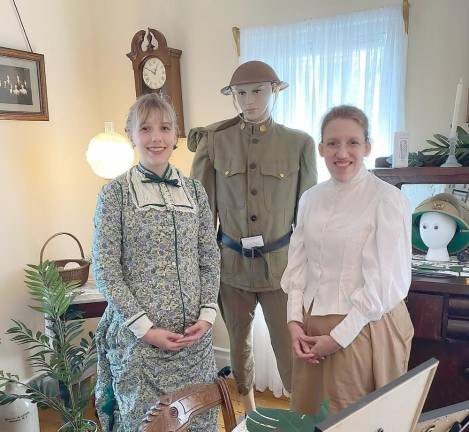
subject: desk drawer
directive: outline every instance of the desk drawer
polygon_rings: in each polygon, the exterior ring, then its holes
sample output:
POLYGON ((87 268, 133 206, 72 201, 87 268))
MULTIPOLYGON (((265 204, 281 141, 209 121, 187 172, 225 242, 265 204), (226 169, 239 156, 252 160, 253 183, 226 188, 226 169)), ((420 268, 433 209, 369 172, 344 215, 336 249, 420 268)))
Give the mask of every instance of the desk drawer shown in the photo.
POLYGON ((408 296, 407 306, 414 326, 415 337, 432 340, 442 340, 442 330, 444 303, 444 296, 427 294, 415 292, 410 292, 408 296))
POLYGON ((460 339, 469 340, 469 321, 463 320, 452 319, 448 319, 447 330, 447 337, 453 339, 460 339))
POLYGON ((448 315, 451 317, 457 317, 469 319, 469 298, 461 297, 450 297, 448 304, 448 315))

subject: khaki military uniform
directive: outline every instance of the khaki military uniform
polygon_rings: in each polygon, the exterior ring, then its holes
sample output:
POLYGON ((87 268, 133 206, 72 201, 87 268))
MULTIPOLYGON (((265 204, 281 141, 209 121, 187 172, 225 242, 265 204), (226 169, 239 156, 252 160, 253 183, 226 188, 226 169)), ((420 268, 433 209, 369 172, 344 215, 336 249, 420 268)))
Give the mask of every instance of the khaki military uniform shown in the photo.
MULTIPOLYGON (((302 192, 314 185, 317 180, 314 145, 312 138, 304 132, 291 129, 276 123, 270 118, 265 123, 255 124, 244 122, 239 116, 204 128, 192 129, 189 135, 188 146, 196 154, 193 162, 191 176, 201 181, 207 192, 214 219, 214 224, 228 237, 238 243, 241 238, 262 235, 265 246, 271 244, 289 233, 294 222, 298 202, 302 192)), ((253 386, 252 323, 256 303, 261 303, 269 330, 281 377, 286 388, 290 391, 291 369, 291 352, 289 332, 286 323, 286 295, 280 288, 280 280, 287 263, 288 244, 256 258, 247 257, 220 242, 222 261, 221 269, 220 308, 230 336, 231 360, 239 392, 246 395, 253 386)))

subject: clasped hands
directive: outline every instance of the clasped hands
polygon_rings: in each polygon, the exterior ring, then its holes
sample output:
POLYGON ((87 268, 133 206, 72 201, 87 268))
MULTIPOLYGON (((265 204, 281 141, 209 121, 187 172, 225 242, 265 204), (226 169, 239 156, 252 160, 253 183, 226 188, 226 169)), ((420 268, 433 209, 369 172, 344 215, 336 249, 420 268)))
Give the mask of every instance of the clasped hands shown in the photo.
POLYGON ((303 328, 302 323, 295 321, 289 321, 288 326, 292 341, 292 348, 294 353, 298 358, 302 359, 308 363, 317 364, 327 356, 332 354, 339 350, 342 347, 329 335, 307 336, 303 328))
POLYGON ((184 334, 180 334, 161 328, 151 328, 142 338, 143 341, 149 344, 162 349, 172 351, 177 351, 185 347, 191 346, 201 338, 212 326, 209 322, 202 320, 198 320, 196 323, 184 330, 184 334))

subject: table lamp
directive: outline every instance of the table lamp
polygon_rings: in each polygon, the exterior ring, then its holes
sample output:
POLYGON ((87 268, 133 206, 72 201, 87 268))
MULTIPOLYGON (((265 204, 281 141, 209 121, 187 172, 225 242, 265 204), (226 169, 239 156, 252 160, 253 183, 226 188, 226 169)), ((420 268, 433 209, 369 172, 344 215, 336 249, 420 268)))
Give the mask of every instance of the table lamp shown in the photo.
POLYGON ((114 131, 112 122, 105 122, 105 132, 97 135, 91 139, 86 154, 86 158, 94 173, 100 177, 107 179, 112 179, 125 172, 132 166, 134 159, 134 151, 128 139, 119 134, 114 131))

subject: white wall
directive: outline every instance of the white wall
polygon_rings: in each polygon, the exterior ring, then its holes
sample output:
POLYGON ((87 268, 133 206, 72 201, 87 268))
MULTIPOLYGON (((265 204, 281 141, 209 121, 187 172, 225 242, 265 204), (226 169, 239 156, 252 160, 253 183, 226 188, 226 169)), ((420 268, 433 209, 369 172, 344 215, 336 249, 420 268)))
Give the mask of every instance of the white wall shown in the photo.
POLYGON ((448 136, 453 110, 457 83, 462 76, 464 83, 464 88, 459 119, 460 126, 465 127, 469 77, 469 0, 413 0, 412 3, 409 39, 407 81, 407 126, 410 133, 411 144, 414 149, 421 149, 429 147, 425 140, 432 138, 432 134, 439 133, 448 136))
MULTIPOLYGON (((23 362, 23 348, 12 344, 4 333, 11 324, 10 318, 14 317, 32 325, 41 325, 38 313, 28 310, 29 296, 23 282, 24 278, 23 269, 27 263, 38 263, 40 247, 52 233, 69 230, 81 239, 85 252, 89 254, 93 211, 100 182, 88 168, 84 155, 89 139, 102 129, 98 107, 96 91, 98 84, 94 75, 94 36, 89 17, 90 0, 75 1, 49 0, 31 1, 19 0, 17 5, 21 13, 33 50, 45 55, 45 61, 50 121, 44 122, 0 120, 0 181, 2 193, 2 210, 0 214, 0 330, 2 342, 0 346, 0 368, 28 376, 30 372, 23 362)), ((0 0, 0 46, 28 50, 21 32, 10 0, 0 0)), ((46 249, 47 258, 79 257, 78 247, 71 241, 59 239, 46 249)))
MULTIPOLYGON (((31 320, 25 309, 27 298, 22 281, 22 269, 25 263, 37 261, 38 250, 49 234, 64 229, 77 233, 89 254, 95 198, 101 182, 92 175, 83 157, 89 138, 101 129, 103 120, 114 120, 117 131, 122 132, 127 111, 135 96, 131 61, 124 55, 130 51, 130 42, 135 32, 148 26, 164 32, 169 46, 183 50, 181 60, 183 95, 186 129, 210 123, 234 115, 231 100, 218 92, 227 83, 237 63, 231 31, 231 26, 270 25, 402 3, 400 0, 258 0, 171 0, 89 0, 80 2, 57 0, 19 0, 18 4, 35 51, 45 54, 51 121, 44 123, 0 121, 0 179, 4 185, 4 210, 0 219, 0 293, 10 301, 0 304, 0 332, 7 328, 9 315, 31 320)), ((457 81, 462 76, 465 82, 464 104, 466 104, 469 79, 469 27, 466 22, 469 15, 469 0, 412 0, 408 58, 407 101, 407 124, 413 149, 425 147, 425 139, 436 133, 448 133, 457 81)), ((16 22, 10 0, 0 0, 0 45, 22 49, 26 47, 16 22)), ((0 368, 23 370, 20 352, 4 338, 0 348, 0 368)), ((224 327, 218 322, 215 329, 215 345, 228 347, 224 327)), ((175 151, 175 162, 187 167, 192 155, 182 147, 175 151)), ((74 254, 73 245, 64 242, 56 247, 74 254)))

